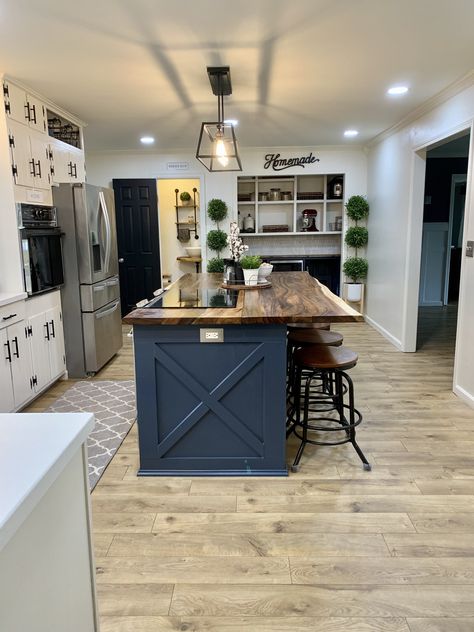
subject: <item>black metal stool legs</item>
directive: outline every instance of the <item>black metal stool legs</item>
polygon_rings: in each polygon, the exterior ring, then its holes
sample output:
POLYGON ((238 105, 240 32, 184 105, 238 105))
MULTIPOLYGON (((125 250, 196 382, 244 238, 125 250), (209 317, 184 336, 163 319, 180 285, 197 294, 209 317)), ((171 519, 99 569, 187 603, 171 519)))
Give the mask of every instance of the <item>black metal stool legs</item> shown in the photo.
POLYGON ((355 417, 354 413, 355 409, 354 402, 354 395, 353 382, 349 375, 344 372, 344 376, 348 384, 349 404, 349 410, 350 418, 349 429, 348 429, 350 440, 353 446, 360 458, 363 463, 364 470, 371 471, 371 466, 364 454, 359 446, 356 441, 355 421, 355 417))

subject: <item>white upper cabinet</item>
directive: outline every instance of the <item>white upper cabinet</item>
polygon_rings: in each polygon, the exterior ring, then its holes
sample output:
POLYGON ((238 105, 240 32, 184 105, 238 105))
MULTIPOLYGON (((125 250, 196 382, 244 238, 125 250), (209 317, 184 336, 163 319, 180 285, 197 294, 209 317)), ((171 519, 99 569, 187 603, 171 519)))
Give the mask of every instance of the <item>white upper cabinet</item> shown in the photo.
POLYGON ((43 189, 50 189, 50 165, 48 141, 44 135, 35 133, 14 121, 8 121, 8 127, 10 150, 14 183, 21 186, 32 187, 43 189))
POLYGON ((51 174, 53 183, 70 183, 78 182, 80 183, 85 181, 84 152, 80 149, 78 149, 58 140, 51 140, 50 144, 50 148, 52 163, 52 169, 51 174))
POLYGON ((46 109, 42 102, 38 99, 30 95, 23 89, 6 80, 3 85, 5 108, 6 113, 9 118, 13 120, 21 123, 43 134, 47 133, 46 109))

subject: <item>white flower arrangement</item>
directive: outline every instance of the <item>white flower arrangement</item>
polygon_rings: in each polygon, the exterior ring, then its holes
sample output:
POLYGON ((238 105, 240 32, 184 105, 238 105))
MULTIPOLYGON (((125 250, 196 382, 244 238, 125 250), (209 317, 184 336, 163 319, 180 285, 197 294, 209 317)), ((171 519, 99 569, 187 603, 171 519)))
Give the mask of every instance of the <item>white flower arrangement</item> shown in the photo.
POLYGON ((241 256, 249 249, 249 245, 244 245, 240 236, 239 228, 237 222, 230 222, 230 232, 227 238, 227 243, 229 247, 231 256, 232 259, 237 262, 239 261, 241 256))

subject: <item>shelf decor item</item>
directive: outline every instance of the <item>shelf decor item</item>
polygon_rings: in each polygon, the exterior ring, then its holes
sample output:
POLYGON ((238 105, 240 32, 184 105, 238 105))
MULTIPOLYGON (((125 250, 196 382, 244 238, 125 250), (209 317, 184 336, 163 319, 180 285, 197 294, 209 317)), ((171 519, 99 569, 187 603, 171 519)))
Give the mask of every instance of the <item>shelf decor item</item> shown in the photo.
POLYGON ((243 270, 245 285, 258 285, 258 271, 262 263, 262 261, 260 257, 256 255, 246 255, 239 260, 243 270))
POLYGON ((208 261, 207 268, 207 272, 212 273, 223 273, 224 271, 224 260, 218 257, 214 257, 208 261))
POLYGON ((367 259, 358 256, 358 250, 365 247, 368 242, 368 229, 364 226, 359 226, 358 222, 367 218, 369 211, 369 205, 367 201, 363 196, 357 195, 350 197, 346 205, 346 210, 348 218, 355 222, 355 226, 348 227, 345 237, 345 243, 351 248, 355 250, 355 256, 347 258, 342 267, 345 274, 353 283, 346 283, 346 297, 349 302, 362 302, 363 290, 363 281, 366 279, 368 271, 368 264, 367 259))
POLYGON ((185 191, 181 192, 179 197, 183 205, 184 206, 188 206, 190 205, 192 200, 191 196, 188 191, 185 191))

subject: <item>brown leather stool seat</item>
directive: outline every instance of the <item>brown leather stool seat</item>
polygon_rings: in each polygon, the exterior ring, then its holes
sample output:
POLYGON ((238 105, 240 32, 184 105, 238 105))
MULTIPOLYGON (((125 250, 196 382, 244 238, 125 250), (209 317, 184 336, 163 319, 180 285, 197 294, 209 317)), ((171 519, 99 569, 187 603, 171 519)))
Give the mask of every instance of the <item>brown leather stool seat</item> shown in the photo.
POLYGON ((323 330, 330 331, 330 323, 292 323, 287 325, 289 331, 301 329, 312 329, 323 330))
POLYGON ((343 336, 337 332, 314 329, 301 329, 299 330, 294 330, 289 332, 288 337, 288 341, 293 347, 297 347, 310 345, 339 346, 343 344, 343 336))
MULTIPOLYGON (((351 443, 359 456, 366 470, 370 470, 371 466, 356 441, 356 428, 362 421, 362 414, 355 408, 353 382, 346 372, 357 364, 358 354, 348 348, 326 344, 312 344, 296 350, 293 355, 293 374, 291 382, 289 399, 291 403, 287 424, 287 437, 293 434, 301 441, 291 471, 298 471, 300 460, 307 444, 333 446, 351 443), (329 440, 321 440, 321 433, 332 438, 329 440)), ((326 334, 335 332, 318 332, 326 334)))

